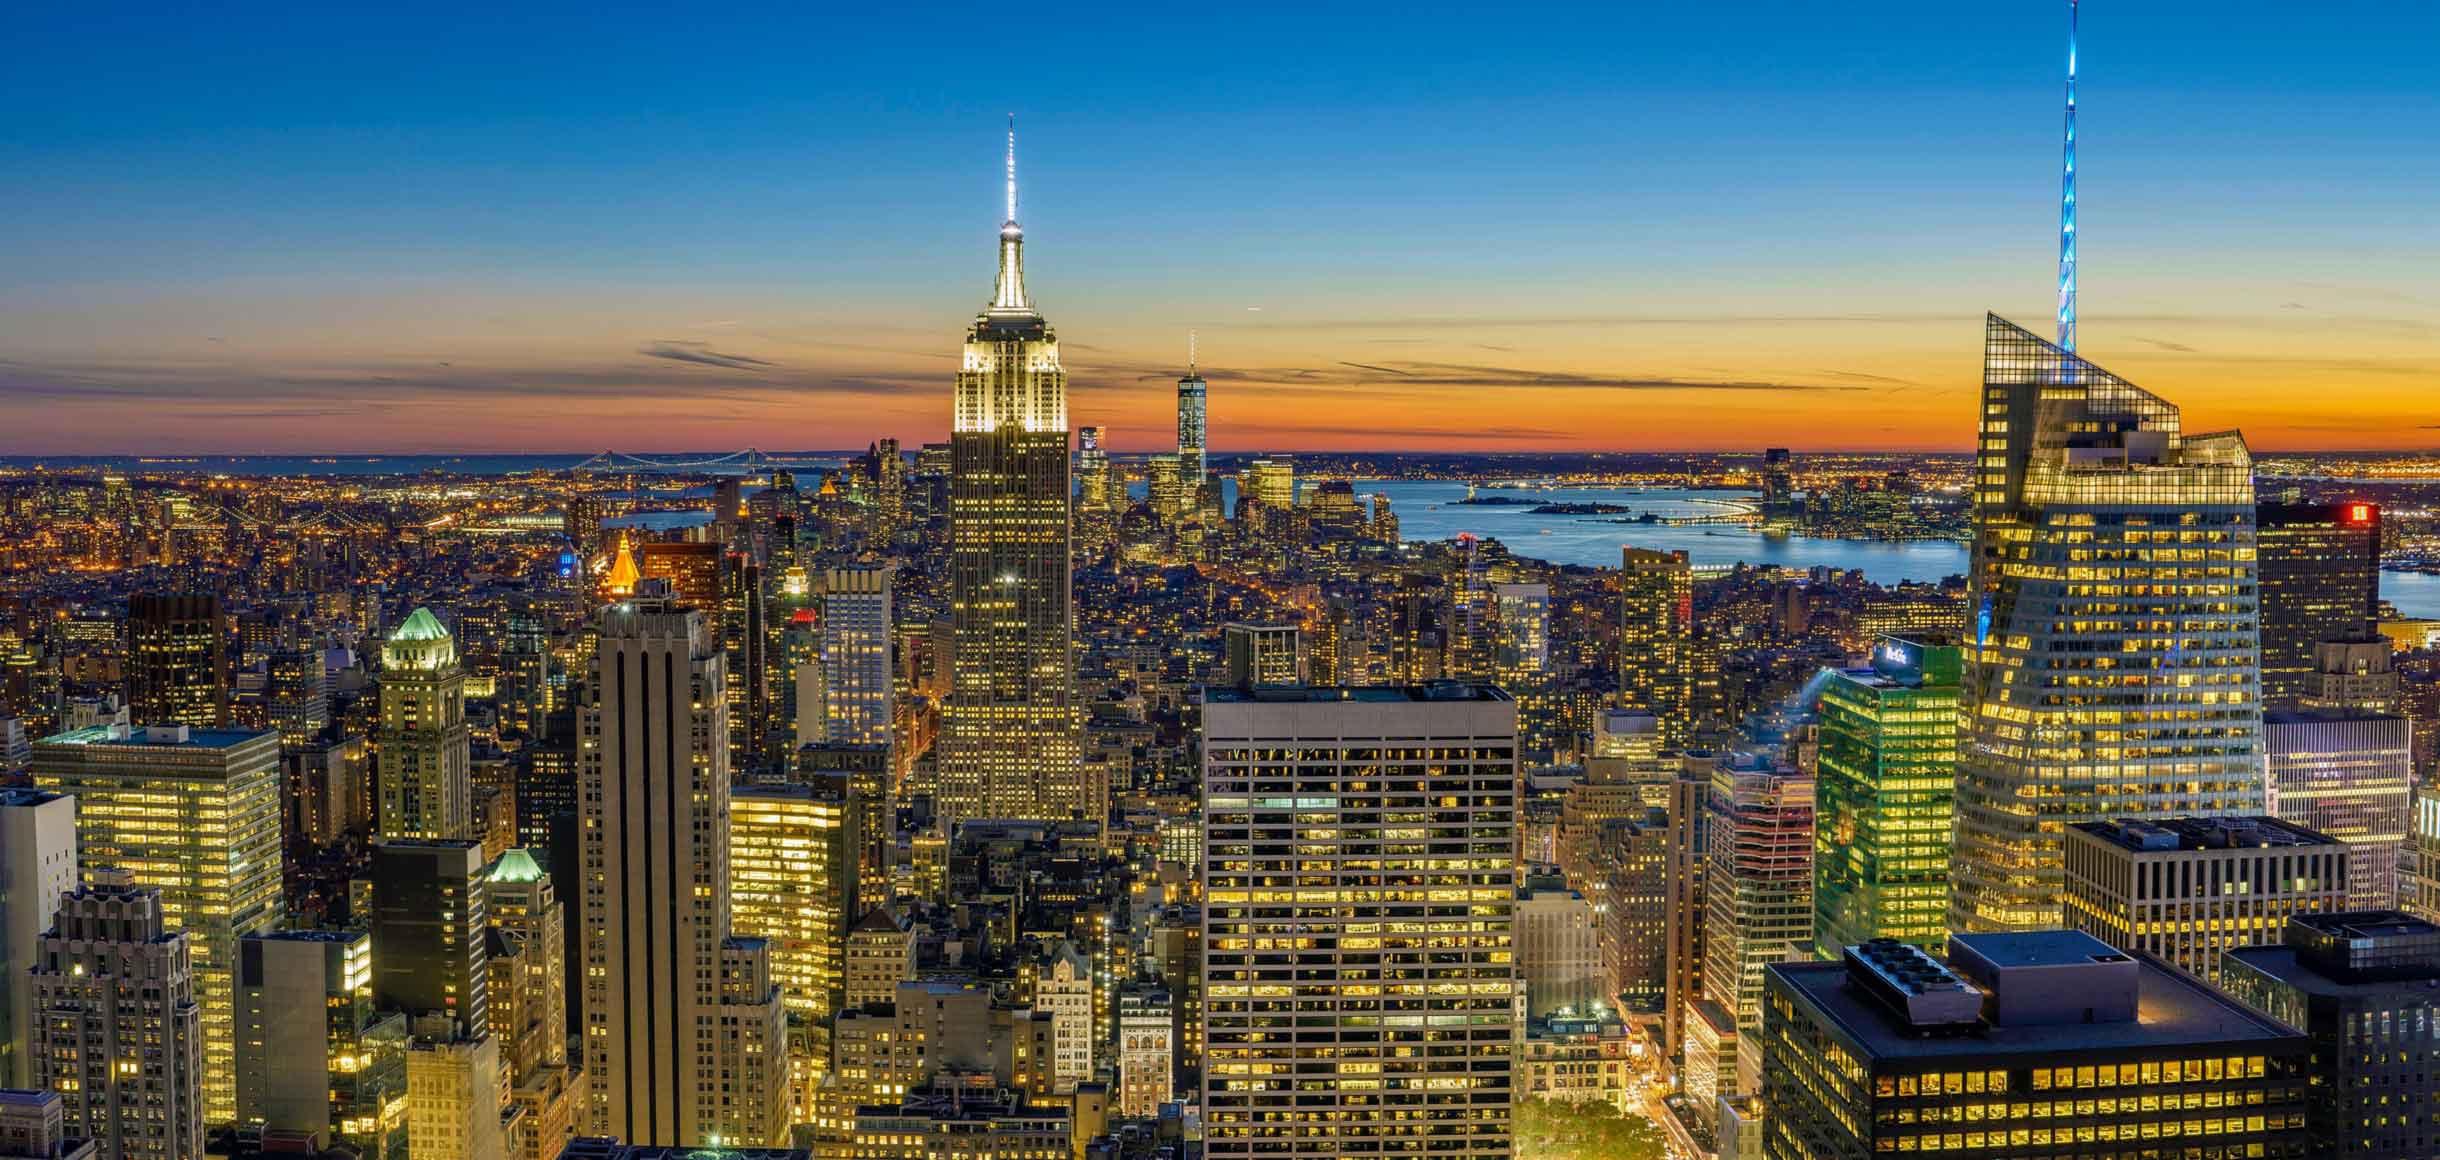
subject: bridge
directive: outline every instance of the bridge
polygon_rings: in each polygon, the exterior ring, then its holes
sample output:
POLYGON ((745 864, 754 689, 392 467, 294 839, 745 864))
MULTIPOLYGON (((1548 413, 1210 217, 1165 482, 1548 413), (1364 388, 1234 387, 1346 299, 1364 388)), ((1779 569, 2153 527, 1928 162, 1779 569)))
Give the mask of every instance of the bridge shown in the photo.
POLYGON ((572 466, 567 470, 638 473, 661 472, 755 475, 769 471, 777 462, 753 447, 721 455, 684 459, 659 458, 605 450, 572 466))

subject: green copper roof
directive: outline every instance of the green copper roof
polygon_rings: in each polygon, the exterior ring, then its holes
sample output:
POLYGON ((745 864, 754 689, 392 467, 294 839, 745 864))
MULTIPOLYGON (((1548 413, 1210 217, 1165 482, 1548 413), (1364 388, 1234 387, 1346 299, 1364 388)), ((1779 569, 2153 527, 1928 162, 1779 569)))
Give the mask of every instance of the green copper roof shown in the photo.
POLYGON ((418 607, 389 639, 396 642, 431 641, 448 639, 450 635, 447 630, 428 608, 418 607))
POLYGON ((545 877, 544 871, 526 850, 519 848, 505 851, 495 864, 490 877, 490 881, 513 882, 535 882, 545 877))

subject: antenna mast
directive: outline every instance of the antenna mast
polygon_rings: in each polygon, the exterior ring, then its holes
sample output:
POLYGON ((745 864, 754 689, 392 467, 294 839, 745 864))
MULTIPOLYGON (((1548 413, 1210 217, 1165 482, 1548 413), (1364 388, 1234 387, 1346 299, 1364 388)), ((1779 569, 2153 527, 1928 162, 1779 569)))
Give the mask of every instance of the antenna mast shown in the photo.
POLYGON ((2059 262, 2058 347, 2070 353, 2076 350, 2077 248, 2076 99, 2078 0, 2067 0, 2070 22, 2065 95, 2065 116, 2059 262))

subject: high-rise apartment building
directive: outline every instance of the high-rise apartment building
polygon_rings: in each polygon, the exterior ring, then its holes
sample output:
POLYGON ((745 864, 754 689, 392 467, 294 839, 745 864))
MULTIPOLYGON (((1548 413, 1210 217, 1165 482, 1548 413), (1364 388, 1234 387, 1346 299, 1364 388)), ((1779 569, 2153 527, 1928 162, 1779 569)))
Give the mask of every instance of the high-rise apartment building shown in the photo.
POLYGON ((980 818, 1101 819, 1105 803, 1087 800, 1074 676, 1067 399, 1057 339, 1026 291, 1016 207, 1013 130, 1008 159, 1008 213, 1000 234, 998 280, 992 300, 969 328, 956 384, 950 474, 951 617, 955 636, 954 665, 938 743, 940 816, 949 824, 980 818))
POLYGON ((32 789, 0 789, 0 1087, 23 1088, 31 1085, 32 1064, 28 1054, 33 1031, 31 977, 43 934, 52 927, 62 899, 77 887, 79 867, 75 799, 64 794, 32 789))
POLYGON ((1231 622, 1222 626, 1223 680, 1226 685, 1243 689, 1257 686, 1297 684, 1301 679, 1300 630, 1296 625, 1266 625, 1231 622))
POLYGON ((37 745, 33 768, 38 787, 76 796, 81 857, 85 866, 118 868, 160 893, 159 906, 169 927, 183 932, 191 944, 193 990, 202 1029, 204 1115, 211 1124, 235 1120, 234 972, 239 940, 247 934, 278 928, 284 918, 277 734, 267 731, 179 727, 100 726, 54 736, 37 745))
POLYGON ((2141 951, 2205 980, 2216 980, 2224 950, 2278 941, 2290 915, 2348 909, 2348 849, 2325 835, 2269 816, 2075 822, 2067 827, 2065 916, 2069 926, 2126 951, 2141 951))
POLYGON ((1692 734, 1694 685, 1692 571, 1687 553, 1627 547, 1622 550, 1618 655, 1618 706, 1650 713, 1659 721, 1663 743, 1671 748, 1683 746, 1692 734))
POLYGON ((1175 1098, 1174 1067, 1175 1032, 1171 996, 1156 984, 1137 984, 1121 990, 1118 1002, 1117 1092, 1114 1111, 1121 1117, 1151 1119, 1158 1116, 1161 1105, 1175 1098))
POLYGON ((1944 638, 1882 640, 1866 668, 1834 671, 1820 689, 1814 874, 1815 946, 1823 957, 1835 956, 1839 948, 1889 936, 1937 951, 1947 934, 1948 877, 1957 750, 1960 649, 1944 638))
POLYGON ((2349 910, 2389 910, 2400 906, 2399 871, 2410 829, 2415 779, 2410 721, 2399 715, 2356 710, 2273 710, 2264 715, 2272 815, 2344 842, 2348 855, 2349 910))
POLYGON ((1550 667, 1550 590, 1545 583, 1504 583, 1490 586, 1492 630, 1491 660, 1493 675, 1513 692, 1533 687, 1547 675, 1550 667))
POLYGON ((1513 929, 1518 778, 1514 704, 1495 687, 1448 684, 1418 687, 1212 690, 1204 703, 1204 1109, 1207 1155, 1216 1160, 1256 1157, 1385 1157, 1423 1151, 1450 1157, 1507 1158, 1517 1036, 1513 929))
POLYGON ((2082 817, 2259 814, 2264 807, 2251 457, 2234 432, 2186 435, 2176 407, 1994 315, 1988 319, 1980 439, 1973 492, 1975 515, 1950 927, 1967 932, 2052 928, 2060 923, 2060 826, 2082 817))
POLYGON ((380 716, 373 735, 379 834, 386 838, 452 839, 472 837, 471 735, 465 715, 465 676, 452 635, 428 609, 418 608, 383 645, 383 668, 380 678, 380 716))
POLYGON ((2235 948, 2225 953, 2220 984, 2231 995, 2262 1014, 2305 1032, 2311 1041, 2306 1118, 2315 1156, 2344 1160, 2371 1160, 2440 1154, 2440 1075, 2431 1068, 2433 1025, 2432 994, 2440 985, 2440 927, 2394 910, 2292 915, 2279 943, 2235 948))
POLYGON ((828 744, 886 746, 893 742, 892 597, 891 573, 886 567, 828 569, 823 575, 820 626, 825 737, 828 744))
POLYGON ((362 931, 293 930, 252 934, 241 940, 237 974, 237 1086, 240 1122, 277 1132, 307 1133, 328 1144, 345 1144, 371 1160, 400 1160, 407 1155, 406 1075, 407 1021, 402 1014, 381 1011, 374 1001, 372 936, 362 931))
POLYGON ((635 1141, 677 1145, 774 1143, 786 1128, 784 1010, 761 939, 733 937, 730 925, 730 791, 725 655, 703 612, 681 608, 647 581, 638 597, 598 614, 596 650, 582 708, 580 880, 583 884, 583 1037, 590 1109, 587 1131, 635 1141))
POLYGON ((2001 1157, 2301 1158, 2309 1155, 2306 1122, 2308 1042, 2299 1032, 2157 962, 2126 956, 2080 932, 2045 931, 1952 937, 1945 966, 1917 947, 1892 940, 1846 949, 1842 962, 1788 962, 1770 966, 1761 1057, 1766 1118, 1761 1155, 1774 1160, 1833 1160, 1890 1155, 1962 1160, 2001 1157))
POLYGON ((129 598, 127 675, 131 719, 143 724, 182 724, 203 729, 229 722, 230 682, 221 603, 217 596, 137 594, 129 598))
POLYGON ((2324 641, 2361 640, 2371 635, 2378 616, 2381 542, 2380 507, 2359 501, 2327 504, 2270 503, 2257 505, 2257 560, 2260 594, 2260 659, 2263 703, 2271 708, 2294 708, 2318 689, 2316 649, 2324 641))
POLYGON ((269 724, 280 734, 284 748, 295 750, 314 744, 329 723, 329 693, 323 655, 316 650, 277 652, 268 657, 266 695, 269 724))
POLYGON ((30 981, 34 1009, 33 1086, 60 1093, 69 1134, 95 1141, 98 1160, 189 1160, 202 1156, 207 1110, 203 1088, 207 1068, 189 934, 168 923, 161 890, 131 885, 123 872, 106 872, 62 900, 55 926, 42 940, 30 981))
POLYGON ((915 935, 908 925, 885 908, 876 907, 866 913, 847 934, 844 957, 844 988, 843 1009, 857 1009, 872 1004, 892 1002, 899 983, 915 981, 917 960, 915 935))
POLYGON ((1682 1057, 1688 1041, 1688 1012, 1707 995, 1704 980, 1706 958, 1705 919, 1710 837, 1709 795, 1715 757, 1706 751, 1683 754, 1676 777, 1669 787, 1667 822, 1665 922, 1666 940, 1663 958, 1663 1018, 1665 1049, 1673 1059, 1682 1057))

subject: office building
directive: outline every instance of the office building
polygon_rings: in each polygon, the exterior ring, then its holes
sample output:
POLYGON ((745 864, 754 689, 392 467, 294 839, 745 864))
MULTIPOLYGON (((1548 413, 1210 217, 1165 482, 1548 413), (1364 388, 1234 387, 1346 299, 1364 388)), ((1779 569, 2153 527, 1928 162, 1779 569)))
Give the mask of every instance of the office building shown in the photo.
POLYGON ((187 1160, 201 1156, 208 1113, 203 1086, 209 1061, 204 1049, 189 935, 170 926, 159 889, 131 885, 121 872, 101 872, 91 884, 63 898, 54 928, 42 939, 30 981, 34 1015, 32 1086, 60 1094, 67 1134, 93 1140, 99 1160, 187 1160))
POLYGON ((465 674, 459 662, 455 640, 428 609, 418 608, 384 644, 379 696, 380 716, 373 735, 379 835, 389 838, 452 839, 473 837, 470 733, 465 714, 465 674))
POLYGON ((491 1035, 499 1044, 511 1102, 518 1110, 515 1136, 509 1142, 512 1154, 528 1160, 552 1158, 576 1132, 583 1074, 571 1066, 568 1048, 568 966, 564 908, 557 897, 553 880, 526 850, 512 848, 486 870, 485 897, 489 926, 486 948, 491 1035))
POLYGON ((2399 871, 2410 827, 2415 780, 2410 722, 2400 715, 2352 710, 2271 710, 2264 716, 2272 814, 2345 843, 2348 856, 2349 910, 2388 910, 2399 906, 2399 871))
POLYGON ((472 1039, 490 1033, 486 868, 480 843, 467 839, 401 839, 376 842, 372 850, 370 927, 375 955, 372 976, 376 1002, 381 1009, 407 1014, 419 1039, 472 1039), (438 1015, 437 1026, 426 1022, 438 1015))
POLYGON ((1516 975, 1527 999, 1527 1018, 1539 1021, 1556 1015, 1581 1016, 1608 1004, 1611 994, 1606 982, 1597 912, 1592 902, 1580 892, 1559 887, 1555 882, 1530 883, 1520 891, 1514 910, 1516 975))
POLYGON ((33 1030, 30 970, 37 959, 43 933, 51 928, 62 899, 77 887, 79 870, 75 799, 62 794, 32 789, 0 789, 0 981, 0 1079, 0 1088, 23 1088, 32 1085, 32 1065, 28 1053, 33 1030))
POLYGON ((671 594, 680 606, 703 612, 708 619, 717 616, 722 608, 723 547, 720 543, 671 540, 646 541, 636 553, 637 581, 658 580, 667 582, 671 594))
POLYGON ((993 299, 969 328, 956 384, 949 488, 953 668, 938 741, 938 810, 945 825, 981 818, 1102 819, 1105 803, 1086 800, 1074 675, 1067 400, 1057 338, 1027 294, 1023 279, 1022 231, 1017 222, 1013 130, 1008 159, 1008 212, 1000 235, 998 280, 993 299))
POLYGON ((1189 497, 1198 493, 1206 477, 1207 405, 1207 385, 1196 369, 1191 336, 1189 369, 1177 382, 1177 462, 1182 489, 1189 497))
POLYGON ((1846 949, 1840 961, 1772 964, 1761 1049, 1765 1121, 1762 1155, 1773 1160, 1827 1160, 1892 1154, 1935 1158, 2063 1156, 2298 1159, 2309 1154, 2306 1121, 2308 1042, 2299 1032, 2157 962, 2122 954, 2080 932, 2049 931, 1952 937, 1945 966, 1918 947, 1889 940, 1846 949))
MULTIPOLYGON (((1763 970, 1772 963, 1807 953, 1813 931, 1814 778, 1766 752, 1737 751, 1722 755, 1713 768, 1708 799, 1708 862, 1704 874, 1702 995, 1732 1017, 1741 1043, 1751 1044, 1762 1023, 1763 970)), ((1751 1085, 1741 1082, 1732 1087, 1724 1074, 1720 1094, 1750 1095, 1751 1085)))
POLYGON ((2256 506, 2260 617, 2260 658, 2263 704, 2271 708, 2294 708, 2318 689, 2316 650, 2321 641, 2358 640, 2370 636, 2378 616, 2381 543, 2380 507, 2361 501, 2324 504, 2267 503, 2256 506))
POLYGON ((1682 748, 1692 734, 1694 677, 1692 569, 1686 553, 1627 547, 1622 549, 1618 654, 1618 707, 1650 713, 1658 720, 1664 746, 1682 748))
POLYGON ((0 1088, 0 1160, 98 1160, 99 1150, 95 1141, 74 1135, 68 1129, 63 1101, 57 1093, 25 1088, 0 1088))
POLYGON ((1937 950, 1946 937, 1948 879, 1957 750, 1960 649, 1944 638, 1892 638, 1880 642, 1867 668, 1834 671, 1820 689, 1814 896, 1816 949, 1827 958, 1845 946, 1887 937, 1937 950))
POLYGON ((1430 1149, 1436 1156, 1504 1158, 1509 1154, 1517 1018, 1513 956, 1518 775, 1513 701, 1494 687, 1447 684, 1421 687, 1295 688, 1208 692, 1204 706, 1204 1113, 1207 1157, 1388 1156, 1430 1149))
POLYGON ((891 656, 892 604, 891 572, 886 568, 831 568, 823 573, 820 631, 825 743, 832 745, 888 746, 892 743, 893 691, 891 656))
POLYGON ((2307 710, 2349 710, 2367 713, 2398 713, 2401 689, 2399 674, 2393 669, 2391 644, 2376 634, 2356 639, 2324 641, 2316 645, 2314 683, 2300 704, 2307 710))
POLYGON ((1039 1015, 1047 1016, 1051 1024, 1049 1092, 1065 1096, 1093 1077, 1096 1051, 1095 975, 1091 961, 1068 940, 1061 939, 1046 946, 1041 954, 1023 968, 1031 1007, 1039 1015))
POLYGON ((414 1039, 409 1043, 406 1058, 408 1132, 413 1156, 439 1155, 459 1160, 506 1160, 509 1146, 502 1130, 501 1070, 498 1040, 488 1035, 472 1039, 414 1039))
POLYGON ((858 825, 846 774, 827 774, 796 784, 738 787, 731 795, 729 850, 732 931, 761 938, 771 947, 771 973, 781 986, 789 1010, 802 1020, 819 1022, 838 1009, 844 987, 847 926, 856 913, 858 825))
POLYGON ((583 1035, 589 1132, 670 1145, 773 1143, 786 1128, 784 1010, 763 940, 733 937, 730 922, 730 789, 725 657, 703 612, 677 607, 665 590, 646 581, 636 598, 598 614, 596 648, 582 710, 580 879, 583 884, 583 1035))
POLYGON ((185 934, 191 949, 193 989, 202 1027, 204 1116, 212 1124, 235 1120, 234 968, 240 938, 279 927, 284 917, 277 734, 266 731, 191 728, 180 725, 136 729, 107 725, 58 735, 38 743, 34 764, 37 786, 76 797, 81 861, 86 868, 108 867, 126 871, 138 885, 156 889, 166 925, 185 934))
POLYGON ((2059 827, 2078 818, 2258 814, 2265 807, 2258 668, 2252 459, 2234 432, 2186 435, 2176 407, 1994 315, 1988 319, 1981 433, 1973 492, 1976 534, 1970 566, 1971 619, 1963 681, 1956 858, 1952 866, 1950 927, 1969 932, 2057 927, 2063 879, 2059 827))
POLYGON ((1127 986, 1119 993, 1116 1115, 1150 1120, 1158 1115, 1162 1105, 1175 1099, 1175 1015, 1169 993, 1157 985, 1145 983, 1127 986))
POLYGON ((329 723, 329 700, 327 674, 322 654, 316 650, 276 652, 268 658, 266 692, 269 724, 280 734, 284 750, 298 750, 315 743, 329 723))
POLYGON ((1231 687, 1246 689, 1261 685, 1287 685, 1300 683, 1301 678, 1300 629, 1293 625, 1262 625, 1232 622, 1222 626, 1223 682, 1231 687))
POLYGON ((230 680, 221 603, 217 596, 137 594, 129 597, 127 677, 131 718, 147 724, 181 724, 204 729, 229 722, 230 680))
POLYGON ((372 937, 364 931, 297 930, 251 934, 241 940, 237 974, 238 1016, 236 1081, 240 1124, 258 1125, 268 1132, 308 1134, 325 1144, 350 1146, 369 1160, 399 1160, 407 1155, 406 1077, 407 1021, 402 1014, 381 1011, 374 1002, 372 937))
POLYGON ((2341 1160, 2371 1160, 2440 1154, 2440 1075, 2430 1068, 2435 1036, 2433 991, 2440 988, 2440 926, 2394 910, 2293 915, 2277 944, 2234 948, 2226 952, 2220 978, 2227 993, 2261 1013, 2306 1033, 2313 1046, 2308 1059, 2307 1124, 2315 1156, 2341 1160))
POLYGON ((2348 848, 2323 834, 2269 816, 2071 822, 2066 839, 2066 916, 2070 927, 2129 952, 2143 952, 2207 981, 2216 979, 2222 953, 2230 948, 2278 941, 2290 914, 2348 909, 2348 848))
POLYGON ((1123 497, 1123 489, 1117 485, 1107 451, 1102 445, 1104 430, 1101 426, 1080 426, 1077 433, 1076 466, 1080 507, 1087 512, 1105 514, 1115 508, 1118 499, 1123 497))
POLYGON ((848 933, 846 941, 843 1008, 852 1009, 893 1000, 898 984, 916 979, 916 941, 912 928, 886 908, 876 907, 868 911, 848 933))

